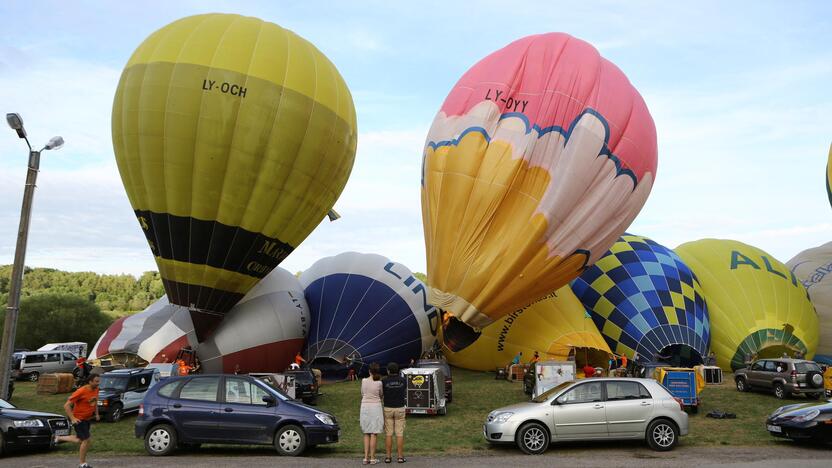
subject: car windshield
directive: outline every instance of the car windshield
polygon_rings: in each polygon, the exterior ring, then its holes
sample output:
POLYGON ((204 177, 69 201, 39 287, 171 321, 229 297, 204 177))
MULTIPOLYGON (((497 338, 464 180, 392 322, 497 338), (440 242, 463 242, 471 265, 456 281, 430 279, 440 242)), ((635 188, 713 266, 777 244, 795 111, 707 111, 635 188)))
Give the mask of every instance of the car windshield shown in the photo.
POLYGON ((105 375, 101 377, 100 385, 100 389, 105 390, 126 391, 129 377, 113 376, 109 376, 105 375))
POLYGON ((532 399, 533 402, 540 403, 544 402, 552 396, 570 385, 574 383, 574 381, 568 381, 563 383, 553 388, 548 390, 542 394, 537 397, 532 399))
POLYGON ((819 366, 814 362, 795 362, 795 368, 798 373, 803 374, 812 371, 820 372, 821 370, 819 366))
POLYGON ((300 372, 296 373, 290 373, 286 374, 294 377, 297 384, 309 384, 313 383, 314 377, 311 372, 300 372))
POLYGON ((13 409, 16 407, 4 400, 0 399, 0 408, 5 409, 13 409))

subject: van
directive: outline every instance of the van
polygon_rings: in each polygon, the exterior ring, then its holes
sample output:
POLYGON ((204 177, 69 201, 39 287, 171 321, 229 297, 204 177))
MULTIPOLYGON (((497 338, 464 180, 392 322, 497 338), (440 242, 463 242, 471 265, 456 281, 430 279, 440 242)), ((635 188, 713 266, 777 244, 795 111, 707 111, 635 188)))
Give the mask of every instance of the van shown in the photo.
POLYGON ((73 353, 66 351, 32 351, 26 352, 15 353, 12 374, 15 379, 26 379, 32 382, 37 382, 41 374, 50 373, 71 373, 75 367, 77 358, 73 353))

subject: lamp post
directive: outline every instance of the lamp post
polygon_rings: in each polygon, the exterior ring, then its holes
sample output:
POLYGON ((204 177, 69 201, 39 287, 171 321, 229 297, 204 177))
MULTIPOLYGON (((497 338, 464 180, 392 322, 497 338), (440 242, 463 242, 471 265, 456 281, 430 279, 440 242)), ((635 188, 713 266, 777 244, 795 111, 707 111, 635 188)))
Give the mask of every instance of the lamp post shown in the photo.
POLYGON ((40 150, 34 151, 29 142, 21 117, 15 113, 8 113, 6 117, 7 122, 11 128, 17 132, 18 137, 25 140, 29 150, 28 168, 14 260, 2 339, 2 346, 0 346, 0 396, 6 400, 8 396, 8 382, 10 375, 22 285, 26 249, 32 204, 40 160, 41 151, 59 149, 64 143, 63 137, 58 136, 54 137, 40 150))

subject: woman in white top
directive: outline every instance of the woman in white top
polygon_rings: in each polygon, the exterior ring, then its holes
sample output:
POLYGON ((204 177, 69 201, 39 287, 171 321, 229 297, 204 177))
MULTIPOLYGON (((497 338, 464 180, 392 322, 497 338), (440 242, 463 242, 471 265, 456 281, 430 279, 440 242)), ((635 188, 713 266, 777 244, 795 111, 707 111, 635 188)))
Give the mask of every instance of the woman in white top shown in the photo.
POLYGON ((377 464, 378 460, 375 458, 375 454, 377 441, 377 435, 381 433, 383 428, 383 418, 382 401, 383 391, 381 379, 380 370, 378 363, 373 363, 369 365, 370 376, 361 380, 361 390, 360 424, 364 437, 364 455, 363 464, 377 464))

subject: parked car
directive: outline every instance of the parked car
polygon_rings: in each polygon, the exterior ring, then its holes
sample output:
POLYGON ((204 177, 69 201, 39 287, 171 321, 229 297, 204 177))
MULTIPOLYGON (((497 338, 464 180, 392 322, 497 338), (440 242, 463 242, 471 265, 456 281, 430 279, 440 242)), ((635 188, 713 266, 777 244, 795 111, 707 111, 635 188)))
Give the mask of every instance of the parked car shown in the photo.
POLYGON ((750 367, 737 370, 734 377, 737 390, 741 392, 757 389, 772 391, 778 399, 783 399, 790 395, 802 394, 814 399, 820 398, 824 393, 823 374, 818 364, 812 361, 787 358, 777 358, 775 359, 761 359, 752 363, 750 367))
POLYGON ((40 347, 37 351, 68 351, 78 357, 87 357, 87 353, 88 347, 87 343, 81 342, 64 342, 62 343, 50 343, 40 347))
POLYGON ((14 353, 13 376, 17 379, 27 379, 35 383, 43 373, 72 373, 76 365, 77 358, 73 353, 66 351, 29 351, 29 352, 14 353))
POLYGON ((453 381, 450 364, 444 359, 421 359, 416 361, 416 367, 422 368, 431 367, 439 367, 443 372, 445 383, 445 398, 447 403, 452 403, 452 391, 453 381))
POLYGON ((312 370, 306 369, 296 369, 294 370, 287 370, 283 373, 284 375, 294 377, 295 383, 295 398, 301 400, 305 403, 312 405, 316 404, 319 392, 318 382, 312 370))
POLYGON ((794 440, 809 440, 828 443, 832 442, 832 401, 825 402, 814 402, 783 406, 774 411, 767 419, 766 427, 770 434, 777 437, 788 438, 794 440))
POLYGON ((544 453, 551 442, 620 439, 645 440, 652 449, 659 451, 671 450, 678 442, 679 437, 688 434, 688 417, 681 402, 655 380, 639 378, 592 378, 562 383, 528 402, 520 403, 497 409, 488 414, 483 429, 483 435, 488 442, 496 444, 503 443, 516 445, 526 454, 539 454, 544 453))
POLYGON ((160 371, 156 369, 135 368, 114 370, 101 375, 98 400, 99 412, 106 421, 113 422, 119 421, 124 414, 138 411, 147 391, 161 380, 160 371))
POLYGON ((56 414, 30 411, 19 409, 4 400, 0 400, 0 455, 6 454, 10 450, 26 448, 48 448, 53 446, 53 436, 58 435, 68 435, 71 427, 67 418, 56 414))
POLYGON ((148 390, 135 424, 135 437, 143 438, 146 451, 153 456, 169 455, 178 447, 197 447, 203 443, 273 445, 280 455, 297 456, 304 452, 307 447, 338 442, 341 431, 334 416, 291 399, 256 378, 246 375, 191 375, 170 378, 148 390))

